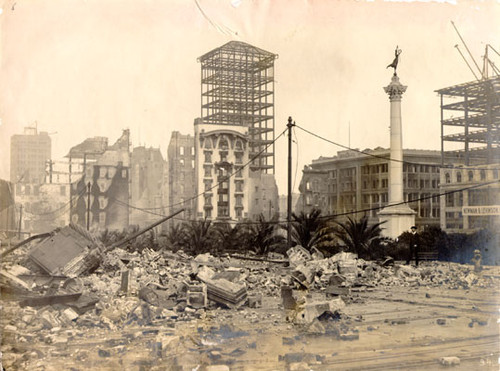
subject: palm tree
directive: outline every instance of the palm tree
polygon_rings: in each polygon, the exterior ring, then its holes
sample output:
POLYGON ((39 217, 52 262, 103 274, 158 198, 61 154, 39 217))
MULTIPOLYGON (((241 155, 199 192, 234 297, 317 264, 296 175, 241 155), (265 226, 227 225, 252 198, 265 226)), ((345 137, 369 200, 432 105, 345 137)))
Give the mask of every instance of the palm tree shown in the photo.
POLYGON ((285 240, 285 238, 277 233, 278 225, 278 221, 277 217, 273 217, 270 221, 266 221, 262 213, 258 217, 257 223, 253 224, 250 229, 250 237, 249 239, 250 247, 257 255, 264 255, 277 249, 285 240))
POLYGON ((347 251, 356 253, 361 257, 363 256, 368 257, 374 252, 372 250, 378 246, 383 241, 388 240, 380 235, 382 231, 381 226, 384 222, 376 223, 370 227, 368 224, 368 218, 365 216, 358 221, 347 217, 347 221, 344 223, 334 221, 337 227, 335 234, 340 241, 344 243, 347 251))
POLYGON ((171 226, 170 227, 166 235, 167 244, 168 248, 175 252, 180 249, 184 246, 187 238, 185 231, 185 227, 182 223, 178 223, 171 226))
POLYGON ((212 232, 213 228, 210 220, 205 219, 201 221, 192 221, 184 225, 184 231, 186 234, 186 242, 188 246, 188 250, 192 252, 197 254, 204 253, 209 251, 213 244, 213 236, 212 232))
POLYGON ((244 248, 247 238, 246 234, 248 234, 243 227, 242 224, 237 224, 233 227, 228 223, 218 223, 214 225, 213 231, 213 235, 215 242, 216 250, 227 251, 231 251, 240 250, 243 246, 244 248))
POLYGON ((291 238, 294 242, 308 250, 310 250, 315 246, 326 246, 333 238, 331 232, 332 232, 332 228, 328 220, 321 216, 321 210, 317 209, 312 209, 310 213, 306 213, 303 211, 298 214, 292 213, 291 238))

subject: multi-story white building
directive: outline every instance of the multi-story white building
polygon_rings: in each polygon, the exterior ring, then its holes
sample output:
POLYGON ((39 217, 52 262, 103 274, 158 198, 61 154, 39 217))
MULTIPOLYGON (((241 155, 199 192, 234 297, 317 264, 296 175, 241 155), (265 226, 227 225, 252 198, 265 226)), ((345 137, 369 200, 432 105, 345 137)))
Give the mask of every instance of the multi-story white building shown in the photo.
POLYGON ((197 189, 204 195, 196 199, 197 217, 221 220, 239 220, 248 217, 249 203, 249 166, 244 166, 249 160, 248 132, 244 126, 233 126, 229 129, 226 125, 203 124, 201 120, 196 120, 195 125, 195 138, 196 168, 197 189))
POLYGON ((441 228, 447 232, 473 232, 485 228, 495 231, 500 230, 500 195, 499 164, 493 164, 484 166, 447 169, 442 169, 441 174, 440 189, 444 195, 441 199, 441 210, 443 210, 440 220, 441 228))
MULTIPOLYGON (((324 215, 336 215, 340 218, 347 216, 358 218, 366 214, 371 224, 379 221, 378 212, 389 204, 389 160, 390 150, 378 147, 372 150, 367 149, 362 152, 356 151, 339 151, 336 157, 320 157, 304 168, 302 180, 299 188, 301 195, 296 205, 297 211, 303 210, 307 212, 314 208, 321 209, 324 215)), ((439 224, 440 211, 439 196, 439 170, 440 156, 439 151, 404 149, 403 154, 403 182, 404 200, 416 213, 416 224, 420 226, 439 224)))

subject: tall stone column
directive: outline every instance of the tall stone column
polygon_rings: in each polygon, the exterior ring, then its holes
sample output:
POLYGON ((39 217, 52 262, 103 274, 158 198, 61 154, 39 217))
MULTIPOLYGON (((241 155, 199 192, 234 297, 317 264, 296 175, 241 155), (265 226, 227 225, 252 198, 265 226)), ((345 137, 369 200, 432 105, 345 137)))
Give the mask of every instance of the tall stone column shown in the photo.
POLYGON ((407 87, 401 84, 396 73, 394 73, 390 84, 384 88, 385 92, 389 95, 390 105, 390 149, 389 174, 389 202, 388 206, 379 212, 379 222, 385 222, 382 226, 384 235, 391 238, 397 238, 403 231, 408 231, 415 222, 415 212, 407 204, 403 204, 404 200, 403 191, 403 158, 402 133, 401 98, 407 87))

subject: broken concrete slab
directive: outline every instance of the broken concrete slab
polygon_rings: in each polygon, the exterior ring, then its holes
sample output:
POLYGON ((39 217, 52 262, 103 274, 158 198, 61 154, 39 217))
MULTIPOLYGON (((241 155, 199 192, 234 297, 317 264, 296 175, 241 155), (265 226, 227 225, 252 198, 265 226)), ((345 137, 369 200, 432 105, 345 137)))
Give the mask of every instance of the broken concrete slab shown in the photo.
POLYGON ((195 273, 197 278, 201 280, 202 281, 208 280, 213 278, 216 273, 214 270, 206 266, 202 266, 198 268, 195 273))
POLYGON ((77 300, 66 304, 73 309, 80 315, 81 315, 94 308, 99 299, 88 295, 82 294, 83 295, 79 296, 77 300))
POLYGON ((231 308, 235 308, 241 306, 246 302, 247 296, 247 290, 245 284, 237 284, 224 279, 212 280, 213 279, 208 279, 203 282, 207 285, 207 293, 208 299, 231 308))
POLYGON ((76 225, 71 224, 58 230, 52 235, 35 246, 30 252, 28 256, 30 260, 36 264, 46 272, 51 275, 65 275, 69 277, 75 277, 96 268, 100 262, 100 252, 104 247, 93 235, 76 225))
POLYGON ((225 279, 231 282, 238 282, 240 278, 241 274, 239 267, 238 269, 228 269, 221 272, 218 272, 214 274, 211 278, 215 280, 220 279, 225 279))

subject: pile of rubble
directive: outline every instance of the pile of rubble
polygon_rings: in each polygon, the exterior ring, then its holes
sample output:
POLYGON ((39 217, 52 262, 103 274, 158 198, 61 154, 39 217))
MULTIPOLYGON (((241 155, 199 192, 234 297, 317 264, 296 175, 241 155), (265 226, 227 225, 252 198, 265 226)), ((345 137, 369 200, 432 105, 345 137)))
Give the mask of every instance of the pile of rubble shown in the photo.
POLYGON ((388 257, 383 261, 367 261, 358 258, 356 254, 344 252, 339 253, 327 259, 316 257, 300 247, 294 247, 289 251, 290 265, 296 268, 292 276, 302 284, 308 288, 312 286, 317 289, 331 289, 335 286, 340 287, 356 287, 363 286, 367 287, 384 286, 415 286, 442 287, 452 289, 468 289, 472 287, 496 287, 498 283, 495 277, 485 274, 472 265, 462 265, 454 263, 426 262, 419 267, 415 267, 411 265, 397 264, 392 258, 388 257), (300 254, 296 254, 296 250, 300 250, 300 254))
POLYGON ((49 344, 56 344, 97 329, 115 330, 160 325, 164 328, 175 328, 176 323, 206 318, 211 312, 223 309, 251 310, 262 306, 262 300, 266 297, 279 298, 285 321, 305 328, 308 333, 333 333, 343 340, 356 339, 357 334, 352 327, 342 327, 346 322, 339 322, 340 317, 349 320, 342 312, 353 290, 381 286, 440 286, 456 289, 467 289, 471 287, 493 287, 498 285, 498 278, 475 272, 472 266, 432 262, 419 267, 397 264, 390 258, 383 261, 369 262, 358 258, 355 254, 343 252, 326 259, 318 250, 311 253, 299 246, 290 249, 285 256, 276 255, 266 261, 233 256, 217 257, 206 254, 191 257, 182 252, 154 251, 147 248, 141 252, 130 253, 120 248, 108 249, 90 234, 76 227, 70 226, 57 231, 39 242, 32 242, 3 262, 0 278, 3 314, 0 324, 3 332, 2 351, 13 344, 28 344, 36 340, 49 344))

